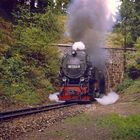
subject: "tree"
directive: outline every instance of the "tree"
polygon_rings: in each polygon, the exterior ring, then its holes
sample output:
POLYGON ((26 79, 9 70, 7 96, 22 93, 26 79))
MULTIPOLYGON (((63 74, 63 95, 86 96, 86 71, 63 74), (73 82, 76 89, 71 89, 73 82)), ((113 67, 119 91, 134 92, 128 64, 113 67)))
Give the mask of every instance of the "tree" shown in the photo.
POLYGON ((70 0, 56 0, 56 8, 59 12, 63 12, 63 10, 67 8, 67 7, 70 2, 70 0))
POLYGON ((0 16, 1 16, 7 19, 11 19, 12 15, 13 14, 11 14, 13 9, 16 7, 17 1, 18 0, 0 0, 0 16))
MULTIPOLYGON (((3 18, 10 19, 11 21, 12 17, 12 12, 18 10, 17 7, 17 5, 23 6, 27 6, 27 5, 27 0, 0 0, 0 16, 5 17, 3 18)), ((29 2, 31 3, 28 5, 28 8, 29 6, 31 12, 44 12, 45 10, 45 8, 46 10, 48 6, 52 6, 53 8, 52 4, 53 6, 53 1, 51 0, 37 0, 39 1, 33 0, 32 0, 28 1, 29 2), (36 8, 35 5, 36 1, 38 6, 36 8)))
POLYGON ((123 28, 122 32, 124 36, 125 35, 130 34, 130 35, 132 39, 131 43, 134 44, 132 43, 136 42, 137 39, 140 35, 140 4, 139 0, 131 1, 133 0, 123 0, 121 7, 121 13, 122 21, 121 25, 123 28))

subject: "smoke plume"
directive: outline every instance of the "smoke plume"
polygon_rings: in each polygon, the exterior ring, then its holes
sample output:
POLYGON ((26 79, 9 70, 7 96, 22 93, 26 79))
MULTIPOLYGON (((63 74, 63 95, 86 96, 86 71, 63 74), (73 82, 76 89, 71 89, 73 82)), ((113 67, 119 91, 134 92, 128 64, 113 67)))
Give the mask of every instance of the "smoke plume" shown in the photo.
POLYGON ((101 98, 95 98, 99 104, 100 103, 102 105, 107 105, 115 103, 119 98, 119 95, 112 91, 111 92, 106 95, 105 95, 101 98))
POLYGON ((104 50, 100 48, 105 47, 105 37, 107 32, 112 30, 112 28, 115 22, 114 23, 115 15, 115 11, 116 7, 115 6, 115 1, 117 0, 72 0, 71 4, 69 5, 68 12, 68 21, 67 25, 68 31, 70 35, 74 42, 81 41, 84 43, 91 58, 94 65, 98 67, 104 66, 106 58, 107 55, 108 57, 108 53, 104 50))

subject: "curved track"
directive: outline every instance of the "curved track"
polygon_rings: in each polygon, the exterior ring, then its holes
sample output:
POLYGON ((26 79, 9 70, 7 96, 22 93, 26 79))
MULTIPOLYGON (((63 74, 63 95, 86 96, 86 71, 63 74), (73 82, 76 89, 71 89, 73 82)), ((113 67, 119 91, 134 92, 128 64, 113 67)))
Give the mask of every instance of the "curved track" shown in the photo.
POLYGON ((54 104, 50 105, 37 107, 24 109, 17 110, 13 111, 1 112, 0 115, 0 122, 6 120, 15 118, 28 115, 35 114, 42 112, 48 111, 61 108, 67 107, 78 104, 76 103, 57 103, 59 104, 54 104))

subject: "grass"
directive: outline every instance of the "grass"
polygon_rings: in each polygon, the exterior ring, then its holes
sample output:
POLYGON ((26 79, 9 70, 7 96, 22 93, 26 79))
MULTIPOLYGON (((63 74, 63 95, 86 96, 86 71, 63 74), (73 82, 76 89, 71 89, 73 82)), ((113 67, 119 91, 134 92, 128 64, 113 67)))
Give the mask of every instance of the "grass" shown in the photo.
POLYGON ((64 137, 65 135, 65 131, 64 133, 61 129, 60 131, 52 131, 48 133, 50 137, 51 136, 60 137, 64 137))
POLYGON ((140 79, 139 79, 135 81, 134 82, 134 83, 126 89, 124 91, 125 93, 130 94, 136 93, 140 93, 140 79))
POLYGON ((131 115, 126 117, 124 116, 120 116, 117 114, 113 114, 111 115, 110 115, 97 119, 97 126, 103 128, 105 128, 112 131, 112 138, 115 139, 127 140, 131 139, 136 140, 140 139, 140 115, 131 115))
POLYGON ((96 126, 98 128, 111 132, 111 135, 112 139, 123 140, 136 140, 140 139, 140 115, 134 115, 124 116, 120 116, 117 114, 109 114, 104 116, 96 117, 96 119, 93 115, 87 114, 82 114, 80 115, 72 118, 68 118, 65 120, 66 124, 74 126, 88 127, 92 127, 96 126))
POLYGON ((71 125, 85 125, 83 126, 91 124, 93 121, 93 116, 91 117, 90 115, 86 114, 80 114, 80 115, 70 118, 68 118, 65 120, 66 124, 71 125))
POLYGON ((118 91, 116 92, 120 92, 123 93, 124 91, 125 90, 130 87, 134 84, 134 81, 128 78, 127 78, 123 80, 123 82, 118 85, 116 89, 118 91))
POLYGON ((134 80, 129 79, 125 79, 117 88, 117 92, 120 92, 126 94, 133 94, 140 93, 140 79, 134 80))

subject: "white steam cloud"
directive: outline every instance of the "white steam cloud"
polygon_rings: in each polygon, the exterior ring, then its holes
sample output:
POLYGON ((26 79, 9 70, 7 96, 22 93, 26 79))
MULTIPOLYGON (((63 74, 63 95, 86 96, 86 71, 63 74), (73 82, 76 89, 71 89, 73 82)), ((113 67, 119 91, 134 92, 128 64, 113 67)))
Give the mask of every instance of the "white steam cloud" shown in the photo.
POLYGON ((106 58, 108 55, 108 53, 104 50, 100 48, 105 47, 105 37, 107 32, 112 30, 112 28, 115 23, 116 22, 114 22, 118 14, 117 13, 117 7, 118 5, 116 0, 72 0, 72 1, 68 9, 68 20, 67 25, 68 31, 70 35, 74 42, 81 41, 84 43, 91 58, 94 65, 98 67, 103 67, 105 63, 106 58))
POLYGON ((51 94, 49 96, 50 101, 60 102, 59 101, 59 97, 58 99, 59 92, 55 92, 57 93, 51 94))
POLYGON ((58 95, 61 93, 57 92, 49 95, 49 100, 52 101, 59 102, 63 102, 65 101, 60 101, 58 97, 58 95))
POLYGON ((109 95, 105 95, 101 98, 95 98, 99 104, 100 103, 102 105, 107 105, 115 103, 119 98, 119 95, 112 91, 109 93, 107 94, 109 95))
POLYGON ((76 42, 72 45, 72 49, 75 50, 85 50, 85 44, 84 46, 83 42, 76 42))

